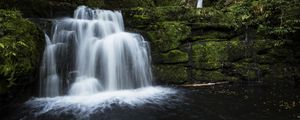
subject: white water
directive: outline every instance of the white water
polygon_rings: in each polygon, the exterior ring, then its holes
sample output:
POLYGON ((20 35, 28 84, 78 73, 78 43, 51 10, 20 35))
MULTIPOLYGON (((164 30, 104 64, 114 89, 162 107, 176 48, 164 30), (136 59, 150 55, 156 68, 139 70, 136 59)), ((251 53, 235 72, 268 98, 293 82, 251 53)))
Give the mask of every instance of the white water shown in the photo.
POLYGON ((67 18, 55 21, 50 39, 46 34, 46 46, 41 67, 40 80, 40 95, 44 97, 53 97, 63 95, 70 95, 74 96, 79 95, 90 95, 105 91, 112 91, 130 89, 151 86, 152 76, 148 43, 144 40, 142 36, 138 34, 125 32, 122 15, 119 11, 113 11, 96 9, 94 10, 81 5, 74 11, 74 18, 67 18))
POLYGON ((86 119, 92 114, 112 107, 112 105, 132 107, 147 104, 157 104, 155 105, 169 104, 170 101, 165 101, 170 97, 176 95, 176 90, 160 87, 151 87, 152 78, 149 48, 148 44, 140 34, 130 33, 124 31, 123 19, 121 13, 117 11, 99 10, 100 9, 93 10, 84 6, 80 6, 74 13, 74 18, 67 18, 55 21, 51 37, 46 36, 46 46, 41 67, 40 78, 40 96, 44 98, 35 98, 28 101, 24 104, 31 109, 35 117, 44 114, 53 115, 70 114, 74 115, 78 118, 86 119))
POLYGON ((157 105, 159 106, 179 101, 180 96, 176 95, 177 91, 173 89, 160 87, 147 87, 143 88, 135 89, 131 90, 113 91, 102 92, 95 94, 89 95, 67 96, 62 97, 42 98, 38 98, 30 100, 24 103, 32 109, 35 116, 39 116, 44 114, 57 115, 72 113, 78 119, 87 119, 93 114, 98 114, 107 110, 113 109, 114 106, 127 107, 138 107, 147 104, 157 105), (171 99, 168 97, 173 97, 177 99, 171 101, 165 99, 171 99))
POLYGON ((56 50, 59 45, 60 44, 52 44, 49 37, 46 35, 45 34, 46 46, 44 53, 44 56, 42 62, 41 68, 41 72, 40 76, 45 76, 39 85, 44 87, 40 87, 40 92, 48 96, 55 96, 59 94, 60 80, 57 75, 56 66, 55 54, 56 50), (46 86, 43 86, 44 85, 46 86))
POLYGON ((197 8, 203 8, 203 0, 197 0, 197 8))

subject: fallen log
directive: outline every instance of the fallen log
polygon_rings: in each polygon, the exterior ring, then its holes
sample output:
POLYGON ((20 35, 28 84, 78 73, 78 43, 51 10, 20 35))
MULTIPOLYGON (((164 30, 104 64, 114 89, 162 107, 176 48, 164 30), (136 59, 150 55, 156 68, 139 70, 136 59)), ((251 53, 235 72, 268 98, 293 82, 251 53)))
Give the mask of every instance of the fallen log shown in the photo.
POLYGON ((179 85, 177 86, 186 87, 198 87, 211 86, 225 84, 231 83, 229 81, 225 81, 223 82, 218 82, 212 83, 208 83, 194 84, 187 84, 179 85))

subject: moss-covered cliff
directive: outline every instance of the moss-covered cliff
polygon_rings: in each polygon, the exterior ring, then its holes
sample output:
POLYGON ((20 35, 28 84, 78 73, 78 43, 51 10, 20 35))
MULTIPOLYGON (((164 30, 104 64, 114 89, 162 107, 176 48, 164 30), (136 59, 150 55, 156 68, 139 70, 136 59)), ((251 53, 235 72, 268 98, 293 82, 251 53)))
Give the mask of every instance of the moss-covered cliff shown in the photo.
POLYGON ((294 12, 299 9, 299 2, 283 0, 279 1, 269 0, 264 0, 252 1, 254 0, 239 1, 219 0, 208 3, 204 3, 207 7, 201 9, 197 9, 188 4, 175 5, 171 6, 163 6, 147 8, 142 7, 125 9, 123 12, 125 16, 125 21, 130 28, 128 30, 142 33, 151 44, 156 80, 167 83, 204 82, 245 80, 243 81, 275 81, 282 80, 286 82, 291 82, 296 81, 300 78, 299 67, 300 60, 298 55, 299 45, 298 37, 294 35, 299 34, 299 13, 294 12))
POLYGON ((101 8, 122 10, 124 17, 127 31, 137 32, 142 34, 151 44, 154 74, 157 81, 165 83, 205 82, 209 82, 229 80, 230 81, 243 80, 247 81, 282 80, 290 81, 299 79, 299 39, 300 17, 299 10, 299 1, 281 0, 204 0, 204 8, 200 9, 195 9, 196 0, 13 0, 9 1, 0 1, 1 8, 14 8, 22 11, 26 17, 37 17, 50 18, 64 16, 71 16, 75 8, 80 5, 84 5, 101 8))

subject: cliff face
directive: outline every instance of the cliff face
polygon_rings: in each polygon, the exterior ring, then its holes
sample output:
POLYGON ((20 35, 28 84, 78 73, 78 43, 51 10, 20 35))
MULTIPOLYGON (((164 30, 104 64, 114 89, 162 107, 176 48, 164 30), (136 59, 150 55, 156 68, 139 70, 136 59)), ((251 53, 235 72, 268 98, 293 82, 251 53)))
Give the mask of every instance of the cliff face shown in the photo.
POLYGON ((299 2, 283 0, 278 1, 274 0, 260 0, 256 1, 250 0, 243 1, 239 0, 204 0, 204 9, 195 9, 196 0, 91 0, 9 0, 11 1, 0 2, 0 6, 5 9, 12 8, 20 10, 25 17, 34 18, 54 18, 66 16, 72 16, 73 10, 79 5, 109 9, 122 10, 127 31, 137 32, 142 34, 151 44, 154 78, 160 83, 176 84, 204 82, 227 81, 236 81, 240 80, 249 81, 278 81, 291 82, 299 79, 299 48, 299 21, 299 2))
POLYGON ((293 13, 300 8, 292 5, 300 3, 288 3, 268 0, 256 1, 249 0, 240 2, 234 1, 217 1, 208 5, 214 5, 214 7, 207 6, 202 9, 198 9, 188 6, 169 6, 146 8, 140 7, 127 9, 123 10, 128 29, 130 31, 138 32, 142 33, 151 44, 153 63, 153 68, 156 80, 163 83, 180 84, 185 83, 227 81, 236 81, 240 80, 254 82, 281 82, 292 83, 299 80, 299 55, 297 52, 299 49, 299 43, 297 35, 299 32, 299 18, 293 13), (278 5, 284 9, 287 5, 292 8, 284 11, 275 7, 278 5), (284 3, 286 5, 279 5, 284 3))

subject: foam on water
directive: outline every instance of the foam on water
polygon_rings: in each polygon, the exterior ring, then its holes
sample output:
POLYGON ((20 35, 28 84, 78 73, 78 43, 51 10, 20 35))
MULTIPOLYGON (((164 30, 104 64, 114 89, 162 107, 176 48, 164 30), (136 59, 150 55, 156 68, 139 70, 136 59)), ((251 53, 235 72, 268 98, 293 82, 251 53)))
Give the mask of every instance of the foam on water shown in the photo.
POLYGON ((26 102, 25 105, 32 109, 36 110, 34 115, 38 116, 47 113, 58 115, 65 113, 71 113, 79 117, 87 117, 92 114, 103 111, 108 108, 112 108, 112 106, 116 105, 120 106, 135 107, 140 106, 146 104, 154 104, 159 105, 164 104, 168 104, 166 99, 167 99, 171 96, 176 94, 177 92, 175 89, 162 87, 147 87, 145 88, 133 89, 129 90, 113 91, 102 92, 95 94, 87 95, 65 96, 41 98, 34 98, 26 102))

